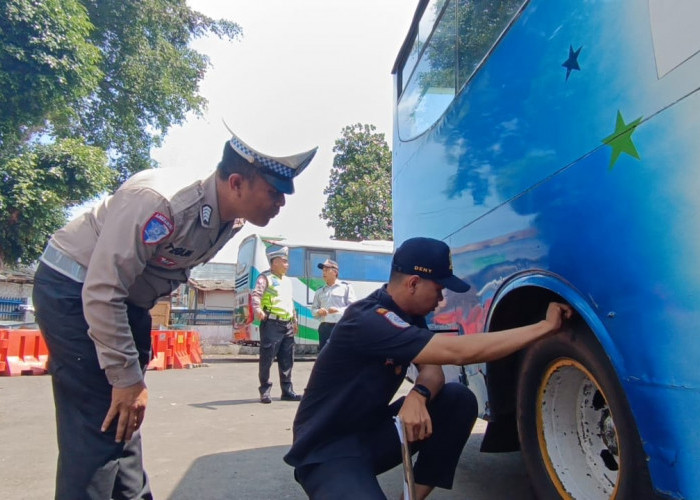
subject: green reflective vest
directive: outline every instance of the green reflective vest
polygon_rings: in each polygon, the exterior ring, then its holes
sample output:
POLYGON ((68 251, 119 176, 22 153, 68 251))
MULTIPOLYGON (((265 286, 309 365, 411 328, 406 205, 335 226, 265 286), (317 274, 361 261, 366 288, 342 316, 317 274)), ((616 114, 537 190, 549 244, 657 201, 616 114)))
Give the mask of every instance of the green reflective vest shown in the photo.
POLYGON ((285 276, 281 277, 275 275, 268 271, 263 273, 267 280, 268 284, 261 298, 261 306, 264 311, 278 316, 283 320, 293 319, 294 311, 293 295, 291 279, 285 276))

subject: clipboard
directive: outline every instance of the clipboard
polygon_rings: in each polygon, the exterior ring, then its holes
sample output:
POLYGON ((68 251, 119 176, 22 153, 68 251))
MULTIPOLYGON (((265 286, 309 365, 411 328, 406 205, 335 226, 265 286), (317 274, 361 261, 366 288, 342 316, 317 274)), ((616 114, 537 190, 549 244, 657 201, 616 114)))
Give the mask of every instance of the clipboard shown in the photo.
POLYGON ((401 448, 403 467, 403 496, 404 500, 416 500, 415 484, 413 474, 413 465, 412 458, 406 435, 405 425, 399 416, 394 416, 394 421, 399 437, 401 444, 401 448))

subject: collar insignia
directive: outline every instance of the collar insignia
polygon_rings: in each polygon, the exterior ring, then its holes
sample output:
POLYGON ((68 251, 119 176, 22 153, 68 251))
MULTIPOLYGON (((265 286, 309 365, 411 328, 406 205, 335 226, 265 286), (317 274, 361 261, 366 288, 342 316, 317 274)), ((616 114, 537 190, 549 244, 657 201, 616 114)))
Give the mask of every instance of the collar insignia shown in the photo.
POLYGON ((207 204, 206 204, 201 207, 201 221, 203 225, 207 226, 210 224, 212 212, 213 210, 211 206, 207 204))

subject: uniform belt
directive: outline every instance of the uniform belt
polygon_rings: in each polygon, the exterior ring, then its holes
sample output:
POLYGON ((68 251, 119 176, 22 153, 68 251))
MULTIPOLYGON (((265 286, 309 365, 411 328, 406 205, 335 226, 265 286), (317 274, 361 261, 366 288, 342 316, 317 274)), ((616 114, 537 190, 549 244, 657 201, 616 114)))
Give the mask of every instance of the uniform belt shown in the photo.
POLYGON ((287 322, 291 321, 292 317, 283 317, 273 313, 268 313, 267 318, 267 319, 279 321, 283 322, 287 322))
POLYGON ((49 267, 65 276, 70 278, 77 282, 82 283, 85 281, 87 270, 84 266, 62 252, 49 242, 44 252, 40 257, 40 261, 44 263, 49 267))

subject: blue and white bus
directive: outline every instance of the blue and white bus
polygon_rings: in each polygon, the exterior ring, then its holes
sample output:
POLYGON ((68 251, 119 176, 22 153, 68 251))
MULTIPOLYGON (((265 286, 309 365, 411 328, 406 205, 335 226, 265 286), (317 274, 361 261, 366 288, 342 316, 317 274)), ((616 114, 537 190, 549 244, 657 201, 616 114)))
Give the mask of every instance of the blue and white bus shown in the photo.
POLYGON ((328 259, 336 261, 340 270, 339 279, 352 285, 357 299, 364 298, 388 280, 393 246, 391 241, 370 240, 357 242, 333 240, 316 243, 289 240, 284 238, 264 237, 254 234, 244 238, 239 247, 235 284, 234 328, 233 339, 235 343, 255 345, 259 342, 259 322, 253 315, 250 296, 259 275, 270 268, 266 255, 266 250, 285 246, 289 247, 289 266, 287 275, 292 280, 294 304, 299 322, 296 343, 301 344, 318 344, 318 319, 312 316, 311 308, 316 290, 325 285, 321 270, 316 266, 328 259))
POLYGON ((489 423, 481 448, 485 451, 520 450, 538 498, 612 499, 680 498, 700 499, 700 332, 700 111, 700 0, 421 0, 409 33, 396 61, 393 151, 393 220, 396 245, 412 236, 431 236, 451 245, 456 273, 473 285, 468 294, 447 294, 445 304, 432 316, 433 323, 458 324, 462 334, 515 327, 541 319, 549 300, 566 301, 577 312, 568 332, 544 340, 506 359, 484 365, 465 367, 467 381, 480 399, 480 411, 489 423))

